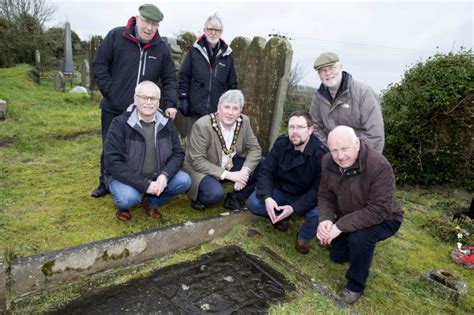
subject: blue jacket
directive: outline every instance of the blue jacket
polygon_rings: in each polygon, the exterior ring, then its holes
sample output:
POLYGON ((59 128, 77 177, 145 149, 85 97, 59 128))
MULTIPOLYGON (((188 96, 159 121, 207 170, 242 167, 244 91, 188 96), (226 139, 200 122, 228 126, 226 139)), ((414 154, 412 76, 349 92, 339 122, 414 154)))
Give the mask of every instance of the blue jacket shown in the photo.
POLYGON ((210 64, 210 60, 205 46, 207 42, 203 36, 195 42, 189 51, 184 60, 180 70, 179 80, 178 95, 180 99, 187 99, 190 105, 189 112, 189 116, 196 117, 200 117, 217 111, 217 107, 218 101, 221 95, 228 90, 237 88, 237 81, 233 58, 231 55, 232 49, 222 40, 220 40, 220 47, 216 55, 215 61, 213 65, 210 64))
POLYGON ((101 103, 102 110, 118 115, 124 112, 129 105, 133 103, 134 89, 139 82, 147 80, 157 83, 161 81, 163 99, 165 108, 176 107, 177 89, 176 69, 169 46, 160 36, 158 32, 150 42, 141 46, 135 35, 136 18, 132 16, 126 27, 118 27, 111 30, 104 39, 97 51, 92 66, 95 80, 103 96, 101 103))
POLYGON ((297 198, 297 200, 291 204, 296 214, 303 215, 318 204, 318 195, 321 173, 321 162, 322 158, 328 151, 327 147, 323 144, 312 134, 303 152, 296 150, 287 135, 282 135, 277 138, 269 153, 268 157, 263 161, 259 171, 256 189, 256 193, 259 198, 266 198, 272 196, 272 190, 275 188, 287 194, 297 198))
MULTIPOLYGON (((111 181, 115 179, 134 188, 140 192, 144 193, 148 188, 150 183, 149 179, 144 177, 140 174, 144 163, 146 146, 142 128, 139 122, 138 115, 135 105, 131 105, 129 109, 121 115, 114 118, 109 129, 105 140, 104 149, 105 169, 106 167, 105 178, 106 184, 109 185, 111 181)), ((161 111, 157 111, 155 118, 156 120, 155 126, 157 159, 157 171, 156 175, 165 174, 169 180, 181 169, 184 159, 184 151, 181 146, 177 130, 173 122, 162 115, 161 111)))

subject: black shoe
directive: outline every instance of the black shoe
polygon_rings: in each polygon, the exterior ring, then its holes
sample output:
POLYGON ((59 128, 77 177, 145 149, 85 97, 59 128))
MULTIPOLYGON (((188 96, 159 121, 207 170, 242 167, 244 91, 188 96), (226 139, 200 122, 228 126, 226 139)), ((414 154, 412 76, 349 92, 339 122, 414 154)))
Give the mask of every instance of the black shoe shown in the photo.
POLYGON ((109 194, 109 192, 106 187, 104 183, 100 183, 98 187, 92 192, 91 196, 97 198, 102 197, 108 194, 109 194))
POLYGON ((191 201, 191 207, 195 210, 200 211, 204 211, 206 210, 206 206, 197 199, 196 201, 192 200, 191 201))
POLYGON ((238 200, 237 198, 230 194, 227 194, 227 195, 224 202, 223 207, 229 210, 248 210, 248 208, 246 205, 244 200, 238 200))

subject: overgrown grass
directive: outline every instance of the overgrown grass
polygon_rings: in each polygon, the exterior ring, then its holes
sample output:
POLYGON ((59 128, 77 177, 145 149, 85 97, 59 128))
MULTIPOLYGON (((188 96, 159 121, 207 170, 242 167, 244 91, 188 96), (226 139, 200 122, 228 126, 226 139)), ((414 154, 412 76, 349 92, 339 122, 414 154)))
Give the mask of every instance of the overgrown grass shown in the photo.
MULTIPOLYGON (((10 259, 108 238, 218 214, 223 208, 215 206, 203 213, 192 210, 185 195, 180 196, 162 208, 164 219, 158 221, 148 218, 141 209, 132 209, 132 221, 124 223, 115 219, 111 196, 99 199, 90 198, 90 192, 96 186, 99 166, 98 161, 100 150, 100 109, 86 97, 54 92, 52 82, 44 82, 40 87, 34 84, 26 77, 27 65, 9 69, 0 69, 0 97, 9 101, 7 120, 0 122, 0 228, 1 248, 10 259)), ((446 269, 459 276, 468 284, 470 292, 474 289, 474 273, 451 262, 448 255, 455 244, 441 241, 433 235, 433 230, 424 227, 432 218, 447 218, 453 208, 467 208, 471 196, 465 192, 448 188, 422 189, 411 187, 399 187, 397 195, 407 214, 399 232, 393 237, 381 243, 377 247, 366 292, 354 308, 362 314, 441 314, 445 313, 472 314, 474 299, 472 292, 457 306, 430 290, 420 279, 421 275, 438 268, 446 269)), ((348 267, 330 262, 328 250, 312 241, 310 255, 300 255, 294 249, 294 240, 301 219, 293 221, 289 231, 283 234, 272 228, 267 220, 260 219, 253 227, 237 226, 226 237, 151 263, 131 275, 118 277, 104 282, 103 286, 120 283, 133 278, 146 276, 153 270, 174 263, 191 259, 222 246, 234 244, 259 257, 283 274, 296 285, 296 293, 289 296, 289 302, 272 306, 270 314, 335 314, 346 313, 295 277, 295 270, 289 270, 282 264, 277 263, 261 250, 261 246, 266 246, 336 295, 345 283, 344 275, 348 267), (261 235, 253 237, 247 235, 250 228, 257 230, 261 235)), ((28 309, 35 313, 63 304, 79 295, 79 291, 70 288, 34 302, 28 309)))

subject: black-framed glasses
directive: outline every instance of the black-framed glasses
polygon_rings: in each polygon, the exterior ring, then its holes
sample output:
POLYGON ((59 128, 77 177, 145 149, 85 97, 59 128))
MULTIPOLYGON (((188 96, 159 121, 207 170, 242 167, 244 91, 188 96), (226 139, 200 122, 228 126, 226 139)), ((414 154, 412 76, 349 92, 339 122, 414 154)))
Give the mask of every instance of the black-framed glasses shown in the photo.
POLYGON ((206 28, 206 29, 209 33, 213 33, 213 32, 218 34, 222 32, 222 30, 220 29, 210 28, 206 28))
POLYGON ((301 131, 309 127, 307 126, 295 125, 297 126, 290 125, 289 127, 288 125, 288 130, 296 130, 301 131))
POLYGON ((138 95, 136 95, 137 98, 144 102, 150 101, 152 102, 156 102, 160 99, 158 97, 154 96, 138 95))

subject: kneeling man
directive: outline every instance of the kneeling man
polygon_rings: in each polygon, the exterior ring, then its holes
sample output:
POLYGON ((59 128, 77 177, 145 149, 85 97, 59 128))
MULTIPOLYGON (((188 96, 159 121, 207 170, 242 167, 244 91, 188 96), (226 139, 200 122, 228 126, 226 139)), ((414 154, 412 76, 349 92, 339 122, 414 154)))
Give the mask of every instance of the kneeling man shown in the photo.
POLYGON ((112 194, 114 203, 117 209, 116 216, 120 221, 126 221, 132 219, 128 209, 141 203, 148 216, 155 218, 161 217, 158 208, 174 196, 189 189, 191 181, 189 175, 180 170, 184 159, 184 151, 181 146, 176 128, 172 120, 166 118, 158 108, 160 97, 160 90, 156 84, 150 81, 143 81, 135 87, 134 103, 123 114, 113 119, 105 140, 104 149, 106 172, 106 183, 109 190, 112 194))
POLYGON ((190 174, 192 181, 191 187, 188 193, 191 199, 192 208, 199 211, 205 210, 206 206, 218 203, 224 198, 224 190, 221 182, 230 181, 234 183, 234 191, 227 194, 224 204, 225 209, 240 210, 246 209, 245 201, 252 192, 256 182, 255 170, 261 158, 261 149, 251 127, 249 119, 246 115, 241 114, 244 104, 244 98, 241 90, 229 90, 220 97, 217 108, 217 112, 201 117, 193 126, 189 143, 187 144, 184 170, 190 174))
POLYGON ((349 268, 346 274, 347 283, 340 293, 340 297, 350 304, 354 304, 364 291, 376 243, 394 235, 398 230, 403 219, 403 211, 397 203, 395 195, 395 180, 393 171, 389 162, 378 152, 359 140, 352 128, 345 126, 338 126, 331 131, 328 136, 328 144, 330 153, 323 158, 321 183, 319 193, 319 225, 317 231, 317 237, 323 245, 331 245, 330 252, 330 258, 337 263, 349 262, 349 268))
POLYGON ((289 115, 288 126, 288 134, 277 138, 267 158, 263 160, 259 172, 256 190, 249 199, 249 208, 254 214, 270 218, 274 227, 281 231, 286 231, 288 227, 288 221, 293 214, 304 216, 305 220, 299 231, 295 247, 298 252, 306 255, 309 251, 308 242, 315 237, 318 219, 317 198, 321 172, 321 159, 328 150, 313 134, 314 128, 313 123, 308 113, 304 111, 295 111, 289 115))

